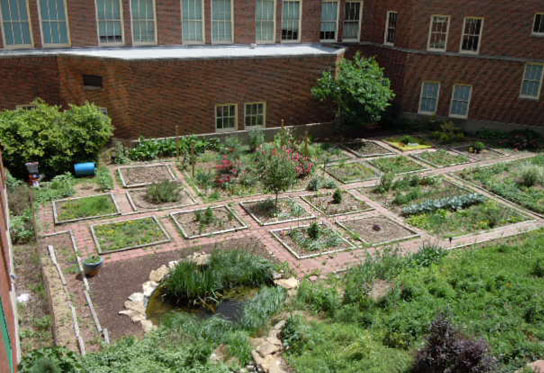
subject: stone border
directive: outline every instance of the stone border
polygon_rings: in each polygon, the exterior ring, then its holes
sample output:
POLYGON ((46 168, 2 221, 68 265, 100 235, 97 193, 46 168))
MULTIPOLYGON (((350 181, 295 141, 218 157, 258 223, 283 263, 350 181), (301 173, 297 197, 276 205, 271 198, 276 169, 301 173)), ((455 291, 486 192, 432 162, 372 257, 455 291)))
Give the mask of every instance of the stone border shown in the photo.
POLYGON ((375 160, 378 160, 390 158, 404 157, 413 162, 423 167, 422 168, 417 170, 416 170, 398 173, 394 173, 395 177, 403 175, 406 175, 434 170, 431 168, 426 164, 422 164, 416 160, 412 158, 410 154, 406 154, 402 153, 404 154, 396 154, 391 156, 387 156, 376 158, 375 158, 368 160, 368 164, 369 162, 374 168, 378 169, 381 174, 385 174, 385 172, 380 170, 379 169, 378 167, 370 163, 371 162, 375 160))
POLYGON ((172 239, 166 230, 162 225, 156 216, 152 215, 153 216, 142 217, 140 218, 121 221, 110 221, 110 222, 92 225, 90 227, 92 236, 96 246, 99 255, 103 255, 135 249, 158 245, 172 241, 172 239), (101 249, 98 238, 94 229, 99 226, 128 222, 146 219, 150 219, 149 218, 153 219, 164 235, 166 239, 161 240, 139 245, 127 247, 119 249, 106 251, 102 251, 102 247, 101 249))
POLYGON ((197 204, 194 198, 190 193, 185 190, 181 191, 193 202, 184 204, 178 205, 167 206, 147 209, 145 208, 138 208, 134 202, 133 198, 129 193, 134 192, 145 190, 145 188, 138 189, 134 189, 136 188, 125 191, 126 197, 133 211, 139 213, 157 211, 162 211, 170 209, 178 209, 197 204))
POLYGON ((57 225, 81 221, 108 217, 117 216, 121 215, 121 211, 112 191, 108 193, 105 193, 86 196, 81 197, 67 198, 56 200, 53 201, 52 206, 53 210, 54 224, 57 225), (106 194, 110 196, 113 203, 117 212, 109 214, 91 216, 73 219, 63 220, 59 220, 57 203, 82 199, 101 196, 106 196, 106 194))
POLYGON ((334 214, 328 214, 324 211, 312 203, 307 197, 312 196, 328 195, 329 194, 332 196, 333 193, 320 193, 319 191, 316 193, 308 194, 300 196, 301 199, 317 211, 318 211, 328 217, 334 217, 351 215, 361 213, 369 212, 375 210, 368 203, 351 192, 351 190, 344 190, 342 191, 349 194, 356 200, 363 203, 368 206, 367 209, 364 209, 342 213, 334 214))
POLYGON ((268 200, 271 198, 264 198, 256 200, 246 201, 239 202, 239 204, 246 212, 249 215, 261 226, 267 226, 295 222, 313 219, 317 218, 315 215, 308 211, 301 205, 296 201, 296 197, 280 197, 279 200, 291 200, 302 208, 309 216, 298 218, 289 218, 285 220, 281 220, 273 222, 264 222, 256 216, 250 211, 249 207, 245 206, 248 204, 256 203, 268 200))
POLYGON ((429 165, 437 169, 463 165, 472 163, 475 161, 469 156, 458 152, 454 152, 449 149, 445 149, 439 148, 441 149, 430 150, 426 150, 422 152, 411 154, 409 156, 421 162, 429 165), (451 164, 441 165, 436 164, 432 162, 421 158, 421 154, 428 152, 434 153, 440 150, 443 150, 450 154, 457 156, 465 156, 468 160, 464 162, 451 164))
POLYGON ((178 179, 171 169, 170 164, 160 163, 156 163, 152 164, 144 164, 118 167, 117 169, 118 175, 121 181, 123 188, 136 188, 146 186, 153 184, 153 182, 148 182, 133 184, 127 184, 125 180, 121 171, 122 170, 134 168, 143 168, 160 167, 158 166, 166 167, 168 172, 171 177, 171 181, 177 181, 178 179))
POLYGON ((370 216, 361 217, 339 221, 335 223, 351 235, 358 235, 360 238, 354 240, 362 241, 361 242, 369 247, 374 247, 392 244, 406 241, 414 239, 422 236, 413 229, 390 218, 384 215, 376 215, 370 216), (345 226, 343 223, 347 221, 364 220, 374 219, 377 218, 383 218, 408 231, 413 234, 407 236, 395 239, 389 240, 373 243, 366 241, 358 234, 345 226))
POLYGON ((212 209, 225 208, 229 211, 235 220, 243 226, 237 228, 233 228, 207 233, 196 235, 189 236, 175 217, 177 215, 187 214, 192 213, 196 211, 203 211, 208 208, 200 208, 177 212, 173 212, 169 214, 175 225, 181 233, 185 239, 193 239, 213 236, 230 232, 236 232, 242 230, 250 228, 236 213, 232 208, 225 204, 225 205, 214 206, 210 206, 212 209))
POLYGON ((305 228, 309 227, 311 225, 301 225, 293 227, 283 228, 272 230, 270 232, 275 239, 293 255, 296 259, 300 260, 314 258, 334 254, 357 248, 353 244, 334 229, 334 227, 324 222, 320 222, 319 225, 324 225, 331 229, 346 243, 347 243, 348 247, 341 249, 326 251, 314 254, 300 255, 296 250, 289 246, 286 242, 282 240, 278 233, 284 231, 291 231, 296 229, 305 228))
POLYGON ((376 141, 372 140, 363 139, 362 141, 351 141, 341 145, 344 149, 359 158, 365 159, 368 158, 387 156, 397 154, 384 147, 376 141), (346 146, 348 144, 364 143, 365 142, 370 142, 382 148, 386 151, 388 151, 386 153, 364 154, 358 152, 354 150, 353 150, 346 146))
MULTIPOLYGON (((382 176, 383 172, 378 169, 373 165, 365 160, 355 159, 350 162, 344 162, 343 164, 347 165, 356 163, 364 166, 370 169, 375 172, 375 176, 367 179, 355 179, 348 181, 344 181, 336 176, 329 172, 329 166, 324 171, 333 179, 339 182, 344 185, 352 184, 361 182, 365 182, 374 180, 378 180, 382 176)), ((335 163, 330 165, 330 167, 335 167, 340 165, 343 163, 335 163)))

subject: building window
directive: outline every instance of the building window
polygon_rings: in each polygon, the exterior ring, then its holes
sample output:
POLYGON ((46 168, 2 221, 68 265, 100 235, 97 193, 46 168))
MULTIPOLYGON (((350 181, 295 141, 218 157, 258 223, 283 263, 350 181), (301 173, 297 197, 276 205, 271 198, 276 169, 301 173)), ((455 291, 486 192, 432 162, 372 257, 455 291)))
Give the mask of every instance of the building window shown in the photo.
POLYGON ((461 41, 461 51, 468 53, 479 53, 481 42, 481 37, 483 26, 483 18, 467 17, 464 20, 463 33, 461 41))
POLYGON ((526 64, 523 78, 520 97, 525 98, 535 99, 539 100, 543 82, 544 70, 544 64, 526 64))
POLYGON ((103 88, 103 81, 102 76, 94 75, 83 75, 83 84, 85 89, 99 89, 103 88))
POLYGON ((448 34, 449 30, 449 24, 450 18, 449 16, 433 15, 431 18, 431 22, 429 34, 428 46, 428 50, 435 51, 446 51, 447 47, 448 34))
POLYGON ((101 45, 118 45, 123 43, 123 34, 122 13, 120 0, 96 0, 97 8, 98 29, 99 41, 101 45))
POLYGON ((203 0, 183 0, 182 18, 183 38, 183 43, 191 44, 204 43, 203 0))
POLYGON ((536 13, 535 16, 533 28, 533 34, 535 35, 544 36, 544 13, 536 13))
POLYGON ((423 82, 422 84, 420 97, 419 112, 421 114, 433 115, 436 114, 438 105, 440 90, 440 82, 423 82))
POLYGON ((470 104, 472 93, 472 86, 468 85, 454 85, 452 95, 450 110, 450 117, 461 118, 467 118, 469 112, 470 104))
POLYGON ((297 0, 283 0, 282 21, 282 41, 293 42, 300 41, 300 26, 301 18, 300 14, 301 6, 301 1, 297 0))
POLYGON ((345 6, 344 12, 343 35, 343 41, 360 41, 360 34, 362 14, 362 1, 346 1, 345 6))
POLYGON ((216 131, 219 132, 228 131, 232 131, 236 130, 237 124, 237 104, 221 104, 216 106, 216 131))
POLYGON ((105 107, 100 107, 98 108, 104 115, 109 116, 108 111, 109 110, 105 107))
POLYGON ((32 39, 30 29, 30 25, 28 13, 28 7, 27 0, 1 0, 2 22, 3 26, 4 44, 7 47, 32 47, 32 39))
POLYGON ((213 0, 212 5, 212 43, 233 43, 233 28, 232 5, 232 0, 213 0))
POLYGON ((261 127, 265 126, 266 106, 264 102, 258 102, 256 103, 247 103, 243 106, 245 106, 245 128, 254 127, 261 127))
POLYGON ((320 41, 336 41, 337 37, 338 17, 338 2, 335 0, 323 0, 321 6, 321 20, 320 41))
POLYGON ((155 0, 131 0, 132 26, 132 31, 134 44, 156 44, 155 12, 155 0))
POLYGON ((385 39, 385 44, 390 45, 394 45, 395 43, 396 37, 396 33, 398 17, 398 13, 394 11, 388 11, 387 14, 386 24, 385 39))
POLYGON ((276 7, 275 0, 257 0, 256 9, 256 43, 273 43, 275 40, 275 23, 276 13, 275 11, 276 7))
POLYGON ((53 45, 57 46, 62 45, 69 45, 69 40, 66 9, 65 4, 65 0, 40 0, 39 5, 41 20, 42 36, 44 45, 53 45))
POLYGON ((27 110, 35 110, 37 107, 37 105, 31 104, 24 104, 20 105, 16 105, 16 109, 27 110))

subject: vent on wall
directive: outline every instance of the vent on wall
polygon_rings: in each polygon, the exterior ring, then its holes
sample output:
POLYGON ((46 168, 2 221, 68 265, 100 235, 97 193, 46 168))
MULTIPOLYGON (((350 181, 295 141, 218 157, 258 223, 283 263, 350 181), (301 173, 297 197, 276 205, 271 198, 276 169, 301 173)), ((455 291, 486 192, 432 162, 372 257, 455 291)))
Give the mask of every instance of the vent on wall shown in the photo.
POLYGON ((102 76, 94 75, 85 75, 84 73, 83 78, 83 84, 85 89, 99 89, 103 88, 103 81, 102 76))

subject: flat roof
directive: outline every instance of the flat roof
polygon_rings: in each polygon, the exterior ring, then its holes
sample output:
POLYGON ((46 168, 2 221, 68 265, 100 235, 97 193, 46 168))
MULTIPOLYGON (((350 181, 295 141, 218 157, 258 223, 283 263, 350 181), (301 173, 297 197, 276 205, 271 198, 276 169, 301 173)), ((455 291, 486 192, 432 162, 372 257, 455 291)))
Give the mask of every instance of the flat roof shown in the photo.
POLYGON ((17 56, 39 56, 60 55, 129 60, 179 59, 219 59, 242 58, 316 56, 339 55, 345 48, 336 48, 315 44, 275 44, 271 45, 220 45, 180 46, 173 47, 165 46, 146 47, 94 48, 47 49, 11 50, 0 50, 0 56, 4 57, 17 56))

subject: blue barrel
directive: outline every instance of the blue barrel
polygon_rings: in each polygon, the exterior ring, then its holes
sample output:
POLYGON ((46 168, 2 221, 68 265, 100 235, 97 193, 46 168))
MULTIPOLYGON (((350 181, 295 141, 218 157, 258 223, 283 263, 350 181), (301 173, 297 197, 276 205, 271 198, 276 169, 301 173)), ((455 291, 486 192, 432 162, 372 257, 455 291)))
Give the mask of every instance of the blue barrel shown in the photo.
POLYGON ((86 162, 84 163, 78 163, 74 165, 75 175, 78 176, 94 176, 96 171, 96 166, 95 162, 86 162))

